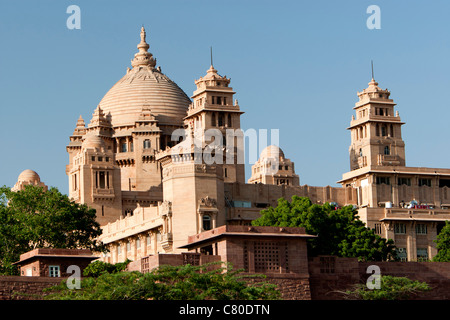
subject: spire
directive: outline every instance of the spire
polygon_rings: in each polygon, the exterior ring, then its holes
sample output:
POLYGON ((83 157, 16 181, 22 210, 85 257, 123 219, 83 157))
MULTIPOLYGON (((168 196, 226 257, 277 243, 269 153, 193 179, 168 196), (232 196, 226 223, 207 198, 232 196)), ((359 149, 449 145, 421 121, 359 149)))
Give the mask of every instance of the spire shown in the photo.
POLYGON ((373 64, 373 60, 371 60, 371 66, 372 76, 372 80, 374 80, 374 73, 373 64))
POLYGON ((84 120, 80 114, 78 121, 77 119, 77 128, 85 128, 85 124, 84 120))
POLYGON ((213 59, 212 46, 210 48, 210 54, 211 66, 213 69, 213 59))
POLYGON ((154 68, 156 64, 156 60, 151 53, 147 52, 150 46, 146 41, 146 34, 144 26, 142 26, 140 34, 141 42, 136 46, 139 50, 139 52, 135 54, 134 58, 131 62, 133 68, 139 66, 149 66, 153 68, 154 68))
POLYGON ((107 120, 103 111, 99 105, 98 105, 93 114, 93 116, 90 123, 88 127, 105 126, 109 126, 108 120, 107 120))
POLYGON ((81 115, 77 121, 76 127, 73 133, 73 136, 84 135, 86 132, 85 123, 81 115))

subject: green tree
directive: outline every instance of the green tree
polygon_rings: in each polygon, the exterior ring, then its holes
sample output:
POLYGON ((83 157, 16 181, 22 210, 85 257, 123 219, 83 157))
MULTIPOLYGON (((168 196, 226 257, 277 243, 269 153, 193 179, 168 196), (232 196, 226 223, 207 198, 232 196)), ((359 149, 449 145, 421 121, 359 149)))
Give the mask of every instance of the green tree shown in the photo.
POLYGON ((360 284, 353 290, 349 290, 344 293, 347 298, 351 299, 374 300, 401 300, 410 299, 412 296, 417 295, 423 292, 432 290, 426 282, 414 281, 404 277, 397 277, 386 275, 380 277, 380 289, 368 289, 366 285, 360 284))
POLYGON ((245 276, 240 274, 243 270, 233 270, 232 266, 213 268, 214 263, 201 266, 185 265, 181 266, 161 266, 149 273, 130 272, 102 273, 98 278, 92 277, 82 279, 80 290, 68 289, 64 282, 50 289, 46 299, 51 300, 150 300, 251 300, 260 299, 271 300, 280 298, 280 294, 275 285, 264 282, 252 283, 245 281, 245 276))
POLYGON ((436 240, 438 252, 437 255, 433 257, 433 261, 440 262, 450 262, 450 221, 446 221, 445 225, 437 236, 437 240, 436 240))
POLYGON ((54 187, 47 191, 38 186, 28 185, 22 191, 13 192, 7 187, 0 188, 0 273, 7 274, 16 274, 18 269, 11 264, 19 259, 20 254, 36 248, 83 248, 98 251, 105 251, 105 247, 95 239, 102 233, 100 226, 96 220, 96 213, 94 209, 89 208, 85 205, 76 203, 61 193, 54 187))
POLYGON ((132 260, 127 259, 126 261, 114 264, 109 263, 98 260, 95 261, 89 264, 83 271, 83 275, 87 277, 99 277, 101 274, 106 273, 116 273, 125 270, 127 266, 131 261, 132 260))
POLYGON ((356 257, 360 260, 368 261, 373 260, 378 261, 383 260, 387 260, 395 256, 395 247, 392 240, 386 240, 375 234, 374 231, 367 228, 357 215, 357 211, 351 206, 347 206, 336 210, 335 207, 327 203, 321 205, 312 203, 309 198, 303 197, 293 196, 291 203, 284 198, 278 199, 278 207, 270 207, 261 211, 261 217, 251 223, 256 226, 304 227, 307 234, 317 235, 317 238, 308 240, 308 251, 311 256, 322 255, 335 255, 343 257, 356 257))

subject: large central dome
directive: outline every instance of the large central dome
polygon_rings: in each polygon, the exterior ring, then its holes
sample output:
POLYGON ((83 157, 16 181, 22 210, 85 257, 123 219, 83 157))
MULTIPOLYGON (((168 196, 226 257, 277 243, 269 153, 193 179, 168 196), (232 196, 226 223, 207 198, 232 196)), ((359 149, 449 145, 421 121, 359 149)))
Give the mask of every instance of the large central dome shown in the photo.
POLYGON ((133 68, 108 91, 101 101, 99 105, 106 115, 110 114, 110 119, 113 127, 128 125, 133 125, 142 112, 143 108, 149 108, 160 124, 173 125, 181 126, 191 100, 179 86, 160 71, 160 68, 155 68, 156 61, 148 50, 149 46, 145 40, 146 35, 143 27, 141 30, 141 41, 138 45, 139 52, 135 54, 132 64, 133 68))

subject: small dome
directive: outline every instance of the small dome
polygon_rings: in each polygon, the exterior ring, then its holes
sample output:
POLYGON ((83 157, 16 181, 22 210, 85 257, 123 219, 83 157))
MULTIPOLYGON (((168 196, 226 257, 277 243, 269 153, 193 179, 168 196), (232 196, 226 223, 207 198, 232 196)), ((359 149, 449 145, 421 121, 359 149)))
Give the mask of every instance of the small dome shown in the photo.
POLYGON ((28 169, 26 170, 25 170, 20 174, 18 178, 18 182, 40 182, 40 177, 35 171, 28 169))
POLYGON ((266 159, 278 157, 281 158, 285 158, 284 153, 279 147, 274 145, 271 145, 267 147, 261 152, 260 159, 266 159))
POLYGON ((104 142, 101 137, 93 134, 90 134, 86 135, 82 143, 82 147, 83 149, 92 148, 104 148, 104 142))

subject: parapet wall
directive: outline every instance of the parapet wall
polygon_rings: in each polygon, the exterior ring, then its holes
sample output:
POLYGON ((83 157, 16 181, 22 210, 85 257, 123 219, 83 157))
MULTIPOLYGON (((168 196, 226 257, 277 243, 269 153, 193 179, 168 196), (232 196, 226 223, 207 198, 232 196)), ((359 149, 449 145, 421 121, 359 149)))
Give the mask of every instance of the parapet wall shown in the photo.
MULTIPOLYGON (((411 299, 434 300, 450 300, 450 262, 359 262, 354 258, 341 258, 330 256, 314 257, 309 262, 309 276, 304 274, 265 274, 266 278, 248 278, 249 283, 264 281, 277 285, 282 295, 282 299, 289 300, 340 300, 346 297, 340 292, 353 288, 355 284, 365 283, 368 277, 367 268, 371 265, 376 265, 380 267, 381 275, 389 275, 407 277, 412 280, 426 281, 433 290, 421 294, 411 299)), ((42 290, 51 286, 59 284, 64 278, 10 276, 0 276, 0 300, 30 300, 41 299, 43 295, 42 290)), ((160 254, 152 256, 148 262, 150 269, 162 265, 183 265, 183 258, 182 254, 160 254)), ((220 260, 219 256, 203 256, 200 261, 201 264, 220 260)), ((141 261, 136 261, 129 265, 129 270, 141 271, 141 261)))
POLYGON ((313 257, 309 262, 310 283, 312 300, 340 300, 346 297, 340 292, 352 289, 357 284, 364 284, 372 273, 367 273, 367 269, 371 264, 380 267, 380 275, 390 275, 400 277, 406 277, 412 280, 424 281, 428 283, 432 290, 411 298, 413 299, 434 300, 445 300, 450 299, 450 262, 358 262, 356 258, 340 258, 331 256, 313 257))
POLYGON ((10 276, 0 276, 0 300, 35 300, 42 299, 43 295, 42 289, 50 287, 58 284, 65 279, 63 278, 37 277, 10 276))
POLYGON ((352 204, 356 204, 357 198, 356 193, 356 189, 350 187, 312 186, 305 185, 301 186, 293 186, 262 184, 251 184, 229 183, 225 183, 225 193, 228 199, 236 201, 246 201, 252 203, 252 208, 258 207, 259 204, 263 206, 259 208, 265 208, 265 205, 276 206, 278 198, 284 198, 290 201, 292 196, 296 195, 300 197, 307 197, 314 203, 322 204, 326 202, 335 202, 340 206, 352 204))

